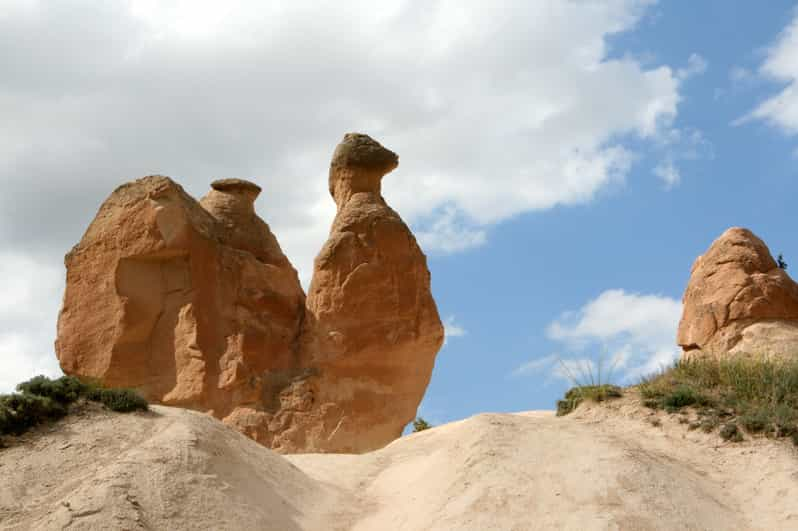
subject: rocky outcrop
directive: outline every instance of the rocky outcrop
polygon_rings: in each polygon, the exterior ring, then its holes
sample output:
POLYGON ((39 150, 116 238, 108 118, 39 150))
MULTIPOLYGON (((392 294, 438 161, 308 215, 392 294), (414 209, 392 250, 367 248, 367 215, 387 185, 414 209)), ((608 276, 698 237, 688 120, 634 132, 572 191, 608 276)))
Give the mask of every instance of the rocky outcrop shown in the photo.
POLYGON ((443 343, 443 330, 430 289, 430 277, 425 258, 412 234, 396 212, 389 207, 381 195, 381 179, 399 164, 396 155, 365 135, 347 134, 334 152, 329 174, 329 188, 338 208, 329 238, 315 260, 313 277, 308 295, 303 350, 311 355, 311 365, 320 371, 318 400, 330 407, 328 415, 336 420, 334 428, 326 437, 337 440, 350 452, 382 446, 382 442, 400 436, 399 428, 414 419, 418 401, 429 381, 436 353, 443 343), (345 396, 336 382, 347 382, 345 396), (356 446, 350 447, 343 441, 352 441, 356 446))
POLYGON ((98 380, 106 386, 135 387, 151 401, 206 411, 264 444, 282 452, 360 452, 378 448, 396 438, 413 417, 428 383, 436 354, 442 344, 443 330, 431 295, 426 261, 411 232, 378 193, 382 176, 397 165, 397 156, 365 135, 347 135, 333 156, 329 186, 339 209, 329 238, 318 258, 307 302, 297 275, 266 223, 255 214, 254 203, 261 189, 253 183, 236 179, 215 180, 209 193, 198 202, 168 177, 150 176, 121 186, 105 201, 79 244, 66 256, 67 284, 58 324, 57 355, 65 373, 98 380))
POLYGON ((695 261, 688 286, 683 298, 683 315, 679 325, 677 341, 682 348, 684 358, 741 354, 756 356, 798 356, 798 285, 776 263, 764 242, 747 229, 731 227, 713 243, 707 252, 695 261))

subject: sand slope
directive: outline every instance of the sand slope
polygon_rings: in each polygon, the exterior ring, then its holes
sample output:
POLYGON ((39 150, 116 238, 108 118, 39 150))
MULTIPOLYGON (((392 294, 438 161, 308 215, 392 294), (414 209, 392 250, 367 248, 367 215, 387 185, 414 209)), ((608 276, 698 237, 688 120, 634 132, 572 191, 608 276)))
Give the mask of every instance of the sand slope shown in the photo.
POLYGON ((309 455, 279 456, 206 416, 183 410, 155 406, 152 413, 123 416, 100 411, 66 420, 48 431, 0 452, 0 529, 176 529, 373 530, 692 529, 798 529, 798 455, 789 445, 762 440, 726 445, 715 436, 689 431, 674 418, 663 416, 663 426, 651 426, 643 410, 626 400, 611 407, 586 407, 563 419, 546 412, 481 415, 399 439, 382 450, 364 455, 309 455))

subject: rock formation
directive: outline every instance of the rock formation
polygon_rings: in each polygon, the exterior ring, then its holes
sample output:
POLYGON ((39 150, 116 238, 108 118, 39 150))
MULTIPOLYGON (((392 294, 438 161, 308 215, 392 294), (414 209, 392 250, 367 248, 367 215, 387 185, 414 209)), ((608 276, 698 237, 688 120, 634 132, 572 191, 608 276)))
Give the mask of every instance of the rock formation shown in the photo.
POLYGON ((206 411, 264 444, 282 452, 362 452, 381 447, 397 437, 412 418, 428 384, 436 353, 442 344, 443 329, 431 294, 426 260, 411 232, 380 195, 380 180, 399 163, 396 155, 365 135, 348 134, 336 150, 330 169, 330 190, 339 208, 329 239, 316 260, 310 295, 306 300, 297 275, 266 223, 256 215, 253 204, 261 189, 255 184, 234 178, 215 181, 210 192, 198 203, 168 177, 150 176, 118 187, 104 203, 79 244, 66 256, 67 284, 58 324, 57 355, 65 373, 98 380, 104 385, 136 388, 151 401, 206 411))
POLYGON ((764 242, 747 229, 731 227, 713 243, 707 252, 695 261, 683 301, 684 306, 677 339, 686 359, 705 356, 723 356, 729 354, 760 356, 798 356, 798 285, 776 263, 764 242))
POLYGON ((430 277, 425 258, 412 234, 396 212, 387 205, 380 192, 382 177, 398 165, 398 156, 365 135, 347 134, 335 151, 330 168, 329 188, 338 208, 329 238, 315 260, 313 277, 308 296, 302 349, 311 355, 311 366, 320 369, 319 400, 341 410, 340 420, 329 436, 342 441, 355 440, 364 449, 382 446, 381 441, 391 440, 399 435, 398 427, 411 421, 431 375, 434 358, 443 341, 443 330, 430 289, 430 277), (348 382, 345 396, 341 395, 339 381, 348 382))

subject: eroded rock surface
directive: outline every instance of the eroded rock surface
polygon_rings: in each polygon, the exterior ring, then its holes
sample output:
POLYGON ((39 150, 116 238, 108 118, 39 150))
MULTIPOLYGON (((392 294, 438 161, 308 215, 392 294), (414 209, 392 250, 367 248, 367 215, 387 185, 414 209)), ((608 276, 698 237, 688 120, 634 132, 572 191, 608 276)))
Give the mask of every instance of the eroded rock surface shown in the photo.
POLYGON ((678 332, 677 342, 683 349, 683 357, 722 356, 729 354, 742 354, 754 356, 798 356, 798 285, 776 263, 764 242, 747 229, 734 227, 729 229, 714 242, 706 253, 698 258, 693 266, 689 283, 683 298, 684 309, 678 332))
POLYGON ((443 343, 443 330, 430 289, 430 277, 425 258, 414 237, 397 213, 389 207, 381 195, 381 178, 399 164, 397 156, 365 135, 348 134, 335 150, 329 173, 329 187, 338 209, 329 237, 315 261, 313 277, 308 296, 303 351, 310 354, 312 366, 320 370, 318 401, 330 407, 325 417, 335 421, 324 423, 332 429, 326 437, 339 441, 348 451, 360 451, 376 448, 400 435, 402 427, 414 418, 418 402, 428 384, 436 353, 443 343), (347 382, 345 388, 335 382, 347 382))
POLYGON ((105 201, 79 244, 66 257, 67 285, 58 325, 57 354, 64 372, 101 381, 104 385, 137 388, 151 401, 209 412, 263 444, 283 452, 360 452, 378 448, 396 438, 414 415, 428 383, 436 354, 442 344, 443 330, 430 290, 426 260, 410 231, 380 195, 380 180, 398 164, 397 156, 365 135, 349 134, 335 151, 330 171, 330 190, 339 208, 329 239, 317 258, 307 302, 296 273, 266 223, 255 214, 254 203, 261 189, 253 183, 233 178, 213 182, 211 191, 198 202, 167 176, 150 176, 121 186, 105 201))

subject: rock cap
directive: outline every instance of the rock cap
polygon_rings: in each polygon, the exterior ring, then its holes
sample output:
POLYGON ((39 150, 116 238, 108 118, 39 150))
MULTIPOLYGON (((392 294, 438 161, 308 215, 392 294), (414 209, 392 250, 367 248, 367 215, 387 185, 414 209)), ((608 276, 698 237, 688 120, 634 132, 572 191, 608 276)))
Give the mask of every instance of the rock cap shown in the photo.
POLYGON ((253 193, 257 195, 262 191, 262 188, 253 182, 246 180, 234 178, 225 178, 216 180, 211 183, 211 187, 215 190, 222 192, 234 193, 240 191, 253 193))
POLYGON ((359 133, 347 133, 335 149, 331 163, 331 167, 353 167, 381 171, 384 175, 398 166, 398 155, 385 147, 368 135, 359 133))

